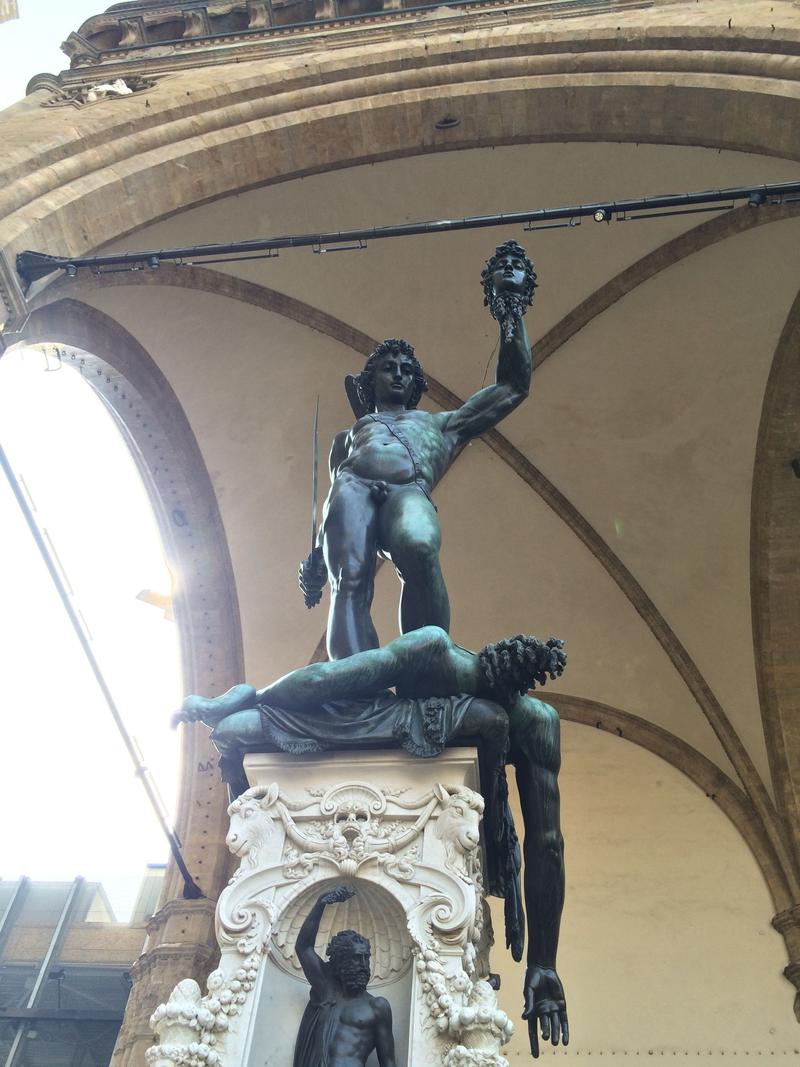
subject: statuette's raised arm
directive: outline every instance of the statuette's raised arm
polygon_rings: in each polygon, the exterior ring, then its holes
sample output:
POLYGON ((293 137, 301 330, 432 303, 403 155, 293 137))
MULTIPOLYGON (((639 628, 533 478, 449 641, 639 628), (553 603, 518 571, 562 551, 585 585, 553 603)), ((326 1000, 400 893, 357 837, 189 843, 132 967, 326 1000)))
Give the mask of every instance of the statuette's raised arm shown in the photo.
POLYGON ((324 963, 315 950, 315 944, 325 906, 345 901, 354 895, 354 889, 341 885, 320 895, 300 928, 295 944, 295 949, 306 978, 312 986, 320 986, 324 980, 324 963))

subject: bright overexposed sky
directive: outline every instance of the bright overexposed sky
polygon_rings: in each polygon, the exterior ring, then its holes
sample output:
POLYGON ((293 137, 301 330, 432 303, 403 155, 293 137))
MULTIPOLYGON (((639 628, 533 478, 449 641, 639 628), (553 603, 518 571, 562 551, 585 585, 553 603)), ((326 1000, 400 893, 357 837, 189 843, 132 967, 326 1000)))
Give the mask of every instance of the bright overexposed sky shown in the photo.
MULTIPOLYGON (((182 698, 176 628, 160 609, 136 598, 143 589, 170 594, 172 578, 166 566, 152 508, 126 443, 102 401, 76 370, 34 349, 7 352, 0 360, 0 441, 36 508, 36 519, 51 540, 92 637, 94 651, 130 732, 134 735, 170 809, 174 808, 179 758, 177 734, 169 728, 169 716, 182 698)), ((79 874, 104 883, 118 918, 127 918, 146 863, 167 860, 167 845, 72 628, 4 476, 0 472, 0 590, 0 690, 3 694, 3 767, 0 776, 0 810, 4 814, 0 874, 6 880, 26 874, 34 879, 70 880, 79 874)))
POLYGON ((102 12, 111 5, 112 0, 18 0, 20 18, 0 24, 0 109, 24 97, 26 85, 33 75, 45 72, 57 74, 70 65, 59 45, 89 17, 102 12))

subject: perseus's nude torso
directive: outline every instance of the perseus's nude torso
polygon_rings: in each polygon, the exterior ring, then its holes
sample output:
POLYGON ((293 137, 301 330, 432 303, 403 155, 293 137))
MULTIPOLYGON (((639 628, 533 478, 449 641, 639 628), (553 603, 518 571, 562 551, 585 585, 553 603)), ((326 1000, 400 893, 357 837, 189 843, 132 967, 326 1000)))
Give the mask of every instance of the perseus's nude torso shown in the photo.
POLYGON ((335 459, 334 475, 347 471, 365 480, 381 480, 390 484, 405 484, 418 479, 430 492, 446 470, 453 458, 454 442, 442 428, 442 416, 416 410, 410 410, 397 413, 384 411, 364 416, 357 421, 348 433, 342 435, 340 458, 335 459), (403 442, 404 437, 412 452, 403 442))

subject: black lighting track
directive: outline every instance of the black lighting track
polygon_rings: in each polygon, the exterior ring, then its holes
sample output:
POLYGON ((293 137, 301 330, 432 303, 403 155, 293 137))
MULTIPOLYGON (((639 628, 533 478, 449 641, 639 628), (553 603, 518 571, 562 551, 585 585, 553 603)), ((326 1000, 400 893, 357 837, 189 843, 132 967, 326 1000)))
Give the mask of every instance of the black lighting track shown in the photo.
POLYGON ((98 273, 156 268, 163 262, 174 262, 180 265, 200 265, 214 261, 275 256, 281 249, 310 247, 317 252, 338 251, 346 248, 364 248, 366 241, 526 223, 535 230, 537 223, 575 225, 581 218, 590 217, 598 222, 625 221, 691 212, 704 207, 708 210, 725 210, 744 200, 754 208, 800 201, 800 181, 789 182, 619 200, 518 212, 486 215, 335 232, 290 235, 244 241, 74 258, 59 257, 33 251, 22 251, 16 257, 16 269, 26 287, 55 271, 62 270, 72 277, 84 267, 98 273))

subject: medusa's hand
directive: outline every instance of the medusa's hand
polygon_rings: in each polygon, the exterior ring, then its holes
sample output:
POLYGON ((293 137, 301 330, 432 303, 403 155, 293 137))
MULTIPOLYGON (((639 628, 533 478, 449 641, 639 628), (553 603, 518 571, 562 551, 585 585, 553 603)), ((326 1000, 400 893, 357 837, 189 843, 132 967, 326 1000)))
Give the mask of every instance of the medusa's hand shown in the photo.
POLYGON ((539 1043, 538 1028, 541 1027, 541 1036, 543 1041, 551 1041, 553 1045, 558 1045, 560 1039, 565 1046, 569 1043, 569 1032, 565 996, 562 983, 555 969, 529 963, 526 973, 524 989, 525 1009, 522 1017, 527 1020, 531 1052, 534 1058, 539 1057, 539 1043))

